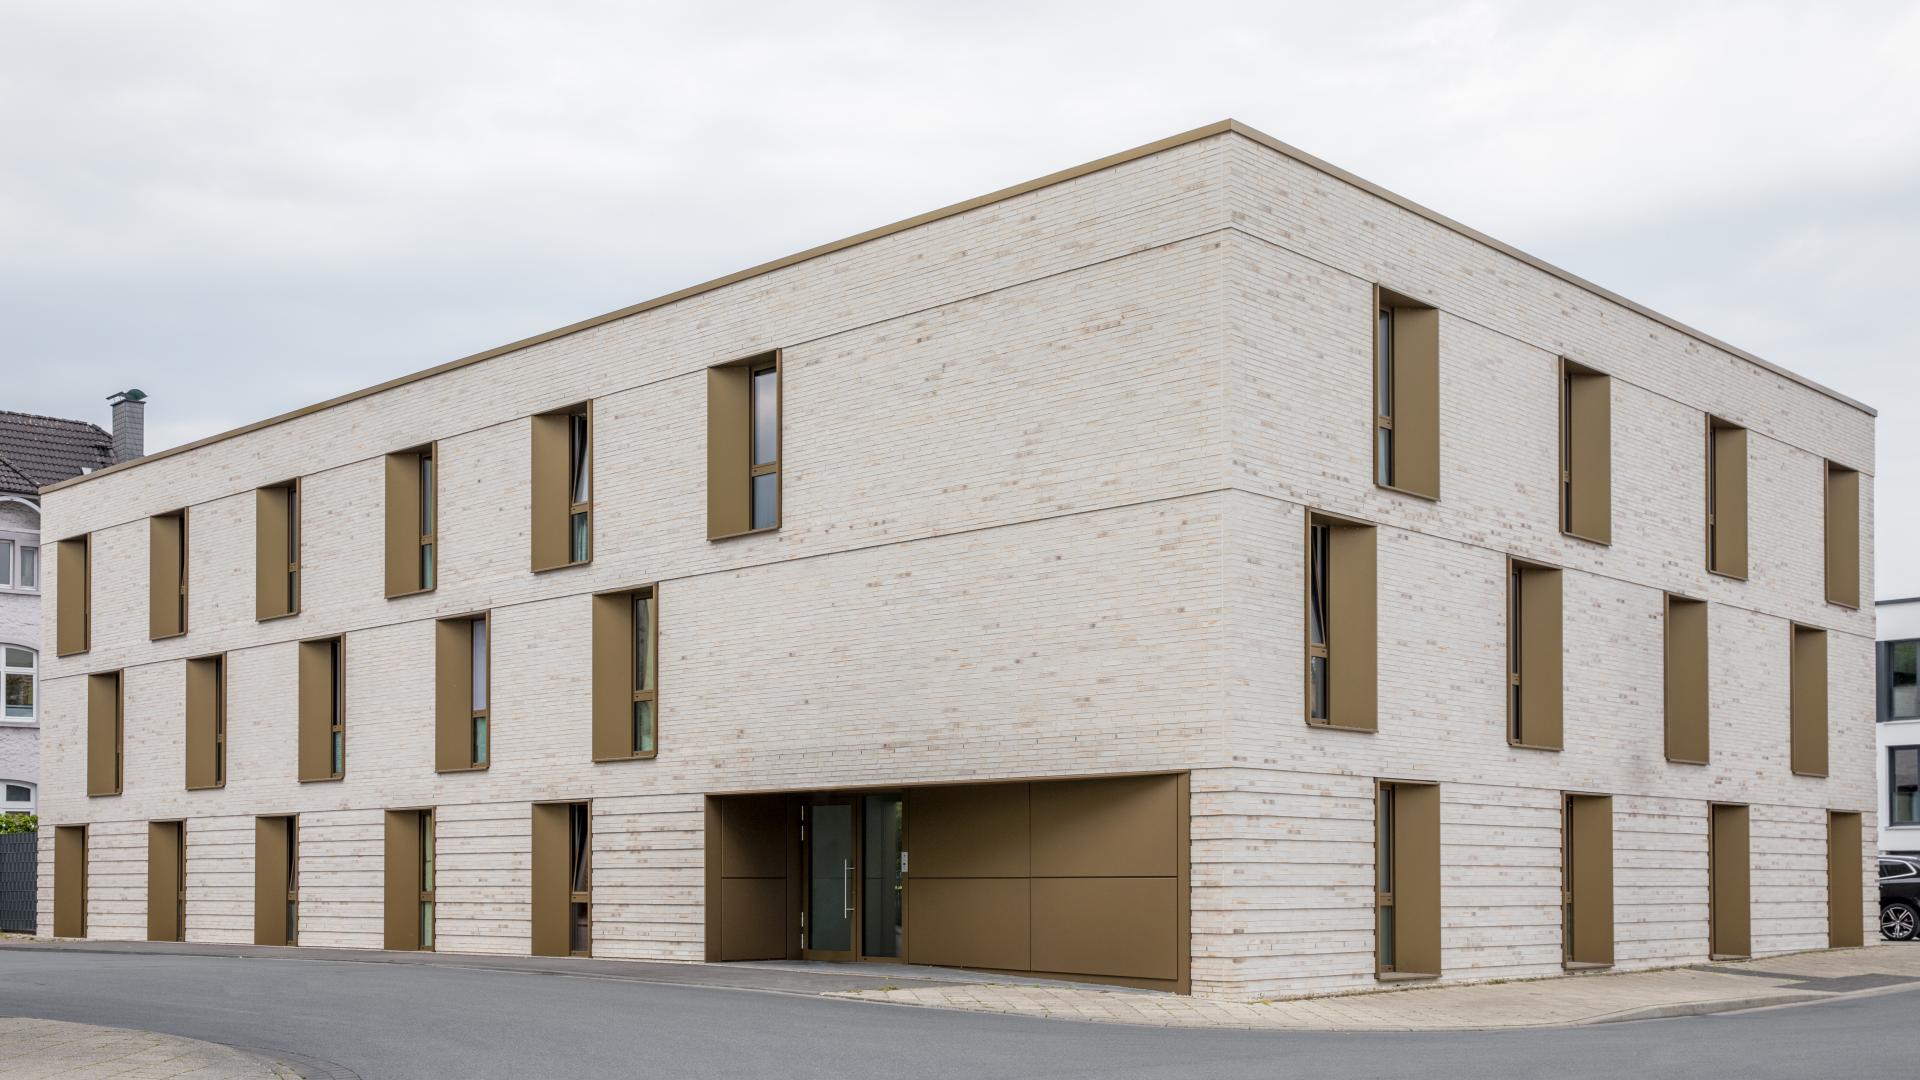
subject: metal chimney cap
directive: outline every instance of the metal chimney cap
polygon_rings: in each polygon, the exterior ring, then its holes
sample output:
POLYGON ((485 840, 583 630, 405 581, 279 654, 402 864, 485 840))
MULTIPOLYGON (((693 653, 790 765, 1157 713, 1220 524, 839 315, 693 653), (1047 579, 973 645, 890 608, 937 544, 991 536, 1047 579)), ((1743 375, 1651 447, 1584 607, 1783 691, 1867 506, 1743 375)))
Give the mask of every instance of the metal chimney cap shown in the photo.
POLYGON ((114 393, 107 400, 111 403, 117 404, 121 401, 141 402, 145 400, 147 396, 142 390, 136 388, 114 393))

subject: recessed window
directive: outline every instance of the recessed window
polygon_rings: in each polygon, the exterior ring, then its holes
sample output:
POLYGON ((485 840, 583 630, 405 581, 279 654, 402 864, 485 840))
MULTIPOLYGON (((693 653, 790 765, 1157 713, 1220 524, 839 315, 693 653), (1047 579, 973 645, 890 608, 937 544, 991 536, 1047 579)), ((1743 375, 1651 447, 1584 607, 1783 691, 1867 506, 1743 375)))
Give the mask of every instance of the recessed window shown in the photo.
POLYGON ((9 782, 4 784, 4 800, 0 804, 0 812, 9 813, 33 813, 35 808, 35 785, 23 782, 9 782))
POLYGON ((1374 526, 1316 514, 1308 515, 1306 680, 1307 720, 1310 724, 1371 732, 1377 728, 1376 560, 1374 526))
POLYGON ((626 592, 598 595, 593 598, 593 757, 597 762, 652 757, 657 751, 657 633, 658 609, 656 591, 650 587, 626 592))
POLYGON ((1824 531, 1826 599, 1831 603, 1851 608, 1860 606, 1860 473, 1829 461, 1826 467, 1824 531))
POLYGON ((19 571, 17 579, 19 588, 25 590, 38 590, 38 573, 39 551, 38 546, 22 544, 19 549, 18 560, 19 571))
POLYGON ((19 722, 33 722, 36 718, 35 699, 37 679, 37 652, 21 646, 6 645, 0 647, 0 679, 4 679, 4 719, 19 722))
POLYGON ((186 729, 185 734, 186 786, 189 790, 217 788, 224 785, 226 778, 226 659, 224 655, 190 658, 186 663, 186 729))
POLYGON ((1560 453, 1561 457, 1561 530, 1567 534, 1599 543, 1611 543, 1611 443, 1610 378, 1605 374, 1563 358, 1561 365, 1560 453))
POLYGON ((1790 749, 1791 771, 1802 776, 1826 777, 1828 772, 1828 634, 1821 628, 1795 625, 1791 629, 1790 656, 1790 749))
POLYGON ((714 539, 780 528, 782 517, 781 455, 782 451, 781 357, 776 351, 717 366, 708 370, 708 537, 714 539))
POLYGON ((540 571, 587 563, 592 558, 592 409, 588 402, 532 418, 532 478, 531 519, 532 569, 540 571))
POLYGON ((440 620, 436 626, 436 769, 443 773, 489 768, 491 737, 491 650, 490 617, 483 614, 440 620))
POLYGON ((1909 719, 1920 718, 1920 640, 1903 640, 1882 643, 1881 671, 1885 714, 1884 719, 1909 719))
POLYGON ((185 634, 188 628, 188 513, 181 510, 149 518, 150 565, 149 579, 150 640, 159 640, 185 634))
POLYGON ((302 781, 342 779, 344 775, 344 636, 298 642, 298 778, 302 781))
POLYGON ((385 508, 385 594, 390 598, 434 590, 437 570, 437 477, 434 445, 430 445, 387 455, 385 462, 386 503, 385 508))
POLYGON ((1563 679, 1562 572, 1557 569, 1510 559, 1508 622, 1509 640, 1508 735, 1511 745, 1533 748, 1559 750, 1563 743, 1563 679))
POLYGON ((38 589, 38 547, 21 535, 0 538, 0 591, 33 591, 38 589))
POLYGON ((1706 466, 1707 488, 1707 570, 1717 574, 1744 579, 1748 574, 1747 511, 1747 429, 1714 417, 1708 417, 1706 466))
POLYGON ((262 621, 294 615, 300 610, 301 486, 297 480, 256 489, 256 619, 262 621))
POLYGON ((122 672, 117 671, 87 675, 88 717, 86 771, 89 796, 120 795, 123 790, 124 719, 123 706, 124 701, 122 672))
POLYGON ((1439 498, 1439 365, 1438 310, 1411 298, 1376 286, 1373 327, 1373 367, 1375 416, 1375 482, 1379 486, 1435 499, 1439 498))
POLYGON ((82 535, 59 541, 56 548, 58 583, 55 608, 55 634, 57 655, 64 656, 87 652, 90 646, 91 592, 91 535, 82 535))

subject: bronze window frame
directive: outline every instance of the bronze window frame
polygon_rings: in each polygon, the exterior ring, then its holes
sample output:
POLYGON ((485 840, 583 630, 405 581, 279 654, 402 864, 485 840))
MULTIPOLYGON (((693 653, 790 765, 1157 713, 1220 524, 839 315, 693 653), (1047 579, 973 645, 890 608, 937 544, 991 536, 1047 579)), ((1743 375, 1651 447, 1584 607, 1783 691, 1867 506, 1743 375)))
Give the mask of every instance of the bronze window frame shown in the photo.
POLYGON ((595 401, 589 400, 532 415, 530 419, 530 569, 537 574, 589 565, 594 559, 596 465, 595 401), (574 542, 576 517, 581 520, 582 546, 577 557, 574 542), (551 426, 564 421, 563 433, 551 426), (578 499, 583 482, 586 499, 578 499), (564 490, 554 490, 556 485, 564 485, 564 490))
MULTIPOLYGON (((346 654, 347 634, 341 633, 303 640, 296 644, 296 655, 312 646, 328 646, 330 663, 329 680, 330 708, 326 719, 328 773, 298 776, 299 783, 322 783, 342 781, 346 776, 347 738, 345 718, 347 701, 347 659, 346 654)), ((301 681, 298 692, 300 703, 298 745, 304 747, 309 735, 308 726, 312 721, 306 714, 306 685, 301 681)), ((304 750, 298 755, 297 768, 306 763, 304 750)))
POLYGON ((434 592, 437 588, 440 562, 437 539, 439 474, 437 441, 385 454, 384 559, 385 597, 393 599, 434 592))
POLYGON ((256 492, 256 621, 265 622, 294 617, 302 612, 302 479, 297 477, 288 481, 260 486, 256 492), (262 536, 262 514, 268 510, 266 503, 276 491, 286 491, 285 517, 286 549, 282 556, 287 560, 284 580, 288 602, 285 609, 268 609, 259 593, 261 583, 280 576, 277 560, 281 553, 270 552, 268 544, 262 536))
POLYGON ((150 574, 150 617, 149 640, 158 641, 187 635, 189 629, 189 507, 149 516, 150 574), (173 560, 162 559, 164 548, 156 541, 158 524, 165 519, 177 520, 176 546, 173 560), (158 608, 163 592, 162 582, 168 578, 172 583, 170 590, 177 607, 170 625, 162 625, 158 608))
POLYGON ((1665 760, 1675 764, 1702 766, 1711 763, 1711 735, 1712 719, 1711 696, 1711 608, 1707 600, 1670 592, 1663 594, 1662 616, 1663 676, 1663 738, 1665 760), (1675 748, 1677 742, 1686 741, 1684 727, 1696 718, 1680 714, 1687 703, 1680 701, 1682 686, 1674 671, 1688 661, 1683 652, 1690 652, 1689 643, 1681 641, 1676 632, 1676 614, 1678 610, 1696 611, 1702 625, 1698 659, 1698 687, 1685 687, 1699 692, 1698 740, 1702 751, 1697 758, 1675 748))
POLYGON ((124 668, 110 671, 87 674, 87 748, 86 765, 87 797, 92 798, 119 797, 125 793, 125 706, 126 682, 124 668), (105 753, 107 733, 99 729, 103 720, 103 705, 111 707, 112 770, 111 789, 95 782, 106 778, 96 775, 94 756, 105 753), (95 701, 100 689, 111 680, 110 701, 95 701))
POLYGON ((55 592, 55 656, 62 657, 85 654, 91 650, 92 543, 88 532, 56 541, 54 562, 57 582, 55 592), (79 576, 78 588, 74 587, 71 577, 76 572, 79 576))
POLYGON ((1308 509, 1306 516, 1303 592, 1303 715, 1309 727, 1371 733, 1378 730, 1377 524, 1308 509), (1316 660, 1321 674, 1317 685, 1325 696, 1322 701, 1316 688, 1316 660), (1314 641, 1317 618, 1321 641, 1314 641), (1355 539, 1364 531, 1364 543, 1355 539))
POLYGON ((227 653, 219 653, 189 658, 185 661, 187 678, 191 680, 195 665, 212 665, 212 697, 209 702, 211 727, 205 747, 196 747, 195 720, 191 690, 187 692, 184 747, 187 754, 185 790, 218 790, 226 786, 228 718, 228 670, 227 653), (193 784, 192 756, 197 748, 211 755, 212 783, 193 784))
POLYGON ((1861 475, 1858 471, 1828 459, 1824 464, 1823 493, 1824 598, 1827 604, 1849 610, 1858 610, 1861 606, 1860 514, 1861 475))
POLYGON ((1706 556, 1705 569, 1712 575, 1740 581, 1748 580, 1751 568, 1750 501, 1750 445, 1748 428, 1709 414, 1705 419, 1706 512, 1705 517, 1706 556), (1734 476, 1721 476, 1720 453, 1722 440, 1733 443, 1737 431, 1741 461, 1737 480, 1740 521, 1737 529, 1732 529, 1718 508, 1722 487, 1734 487, 1734 476), (1732 548, 1737 540, 1737 554, 1732 548), (1727 550, 1722 551, 1724 537, 1727 550))
POLYGON ((707 416, 708 492, 707 539, 713 541, 777 532, 783 529, 786 505, 784 486, 785 423, 784 350, 771 349, 712 365, 707 369, 708 383, 707 416), (754 387, 757 375, 773 374, 775 452, 767 463, 754 463, 754 387), (757 477, 774 476, 772 524, 757 527, 753 526, 753 487, 757 477))
POLYGON ((1433 502, 1441 499, 1439 384, 1440 355, 1437 306, 1376 283, 1372 289, 1371 343, 1372 483, 1377 488, 1433 502), (1402 464, 1423 459, 1416 451, 1430 448, 1432 463, 1412 476, 1402 464), (1420 445, 1408 448, 1410 438, 1420 445))
POLYGON ((1557 752, 1564 750, 1565 707, 1564 703, 1565 655, 1564 626, 1564 572, 1562 568, 1509 556, 1506 560, 1507 574, 1507 708, 1506 739, 1511 748, 1557 752), (1550 577, 1556 594, 1552 606, 1558 616, 1558 624, 1545 631, 1557 642, 1556 650, 1559 660, 1552 675, 1526 671, 1526 655, 1531 621, 1526 614, 1529 581, 1539 581, 1550 577), (1534 680, 1544 679, 1550 682, 1557 678, 1560 685, 1551 691, 1559 713, 1546 726, 1557 736, 1549 740, 1538 739, 1528 730, 1527 699, 1534 680))
POLYGON ((594 594, 593 643, 592 761, 600 763, 656 759, 660 753, 662 720, 659 702, 662 678, 659 665, 660 593, 658 582, 594 594), (637 715, 641 704, 651 705, 652 748, 642 748, 637 715), (635 612, 644 603, 647 616, 646 636, 643 643, 635 612), (642 686, 641 673, 637 669, 643 646, 651 687, 642 686), (619 631, 610 631, 608 619, 619 631))
POLYGON ((1563 356, 1559 358, 1559 529, 1564 536, 1604 546, 1611 545, 1611 378, 1608 374, 1563 356), (1582 392, 1582 384, 1597 384, 1598 402, 1582 392), (1583 523, 1582 518, 1591 515, 1599 520, 1583 523), (1589 425, 1602 429, 1596 432, 1587 430, 1589 425))

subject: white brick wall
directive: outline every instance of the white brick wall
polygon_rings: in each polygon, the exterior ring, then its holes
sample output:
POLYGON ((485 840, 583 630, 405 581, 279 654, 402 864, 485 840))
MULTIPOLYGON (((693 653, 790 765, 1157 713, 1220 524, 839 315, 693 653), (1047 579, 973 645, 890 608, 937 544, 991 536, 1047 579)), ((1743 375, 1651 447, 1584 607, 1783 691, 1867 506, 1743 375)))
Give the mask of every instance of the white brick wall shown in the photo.
POLYGON ((556 340, 54 493, 46 510, 60 533, 94 530, 98 606, 93 652, 49 664, 46 772, 49 822, 100 822, 95 864, 133 867, 94 880, 99 934, 126 914, 113 882, 145 878, 114 839, 152 818, 189 818, 190 938, 251 940, 251 814, 301 813, 304 944, 378 945, 381 809, 439 808, 438 948, 463 952, 526 952, 532 800, 594 798, 597 955, 693 960, 703 955, 703 793, 1180 769, 1192 771, 1194 990, 1237 997, 1367 985, 1372 981, 1372 780, 1383 775, 1442 782, 1446 977, 1496 978, 1559 971, 1559 791, 1615 794, 1617 954, 1624 967, 1705 957, 1707 800, 1753 802, 1756 950, 1808 948, 1825 942, 1824 810, 1871 810, 1869 617, 1821 602, 1819 460, 1872 470, 1872 418, 1232 135, 1191 144, 556 340), (1300 697, 1302 514, 1314 506, 1380 523, 1381 731, 1373 736, 1305 728, 1300 697), (785 520, 780 533, 712 545, 704 539, 704 366, 773 345, 786 349, 785 520), (1443 500, 1428 504, 1371 487, 1368 289, 1377 278, 1442 308, 1443 500), (587 596, 653 580, 661 583, 661 754, 655 762, 589 763, 587 596), (1511 553, 1566 567, 1567 747, 1561 754, 1508 748, 1504 729, 1504 558, 1511 553), (596 405, 595 563, 536 576, 527 571, 527 415, 589 397, 596 405), (1568 541, 1555 528, 1555 357, 1563 351, 1614 376, 1615 544, 1568 541), (494 766, 487 773, 435 776, 431 759, 432 618, 494 611, 494 766), (387 602, 381 590, 381 453, 439 439, 442 577, 436 593, 387 602), (1713 765, 1675 767, 1662 758, 1660 595, 1666 589, 1712 599, 1713 765), (1700 568, 1703 411, 1752 428, 1752 581, 1711 578, 1700 568), (294 783, 293 641, 348 633, 348 776, 340 783, 294 783), (304 611, 295 619, 256 624, 251 614, 253 486, 305 477, 304 611), (1784 667, 1789 619, 1831 629, 1832 778, 1788 775, 1784 667), (230 783, 221 791, 182 791, 182 659, 221 650, 231 660, 230 783), (146 514, 192 505, 192 634, 166 643, 145 640, 146 514), (83 797, 84 672, 127 668, 128 790, 113 800, 83 797))

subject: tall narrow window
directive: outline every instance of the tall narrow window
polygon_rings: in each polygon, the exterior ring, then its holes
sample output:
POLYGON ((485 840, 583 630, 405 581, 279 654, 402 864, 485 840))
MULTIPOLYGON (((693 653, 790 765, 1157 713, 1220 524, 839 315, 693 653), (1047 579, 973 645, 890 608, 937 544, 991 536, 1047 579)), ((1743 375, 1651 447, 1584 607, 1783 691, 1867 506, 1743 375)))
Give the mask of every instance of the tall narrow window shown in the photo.
POLYGON ((1707 570, 1717 574, 1744 579, 1748 572, 1747 500, 1747 429, 1713 417, 1707 417, 1707 570))
POLYGON ((1511 745, 1555 750, 1562 749, 1563 670, 1562 589, 1561 570, 1510 559, 1508 618, 1509 641, 1508 736, 1511 745))
POLYGON ((385 815, 384 904, 384 948, 400 950, 430 950, 434 948, 435 926, 435 815, 432 809, 389 810, 385 815))
POLYGON ((295 945, 298 941, 299 882, 297 844, 298 819, 289 815, 256 817, 254 943, 261 945, 295 945))
POLYGON ((90 646, 91 592, 91 538, 89 534, 61 540, 56 546, 58 581, 55 612, 57 656, 65 656, 87 652, 90 646))
POLYGON ((1440 974, 1440 929, 1439 792, 1437 785, 1386 781, 1378 782, 1376 797, 1376 970, 1382 979, 1431 977, 1440 974))
POLYGON ((654 587, 594 596, 592 622, 593 644, 593 758, 598 762, 653 757, 657 751, 657 596, 654 587))
POLYGON ((708 370, 708 537, 714 539, 780 528, 782 517, 781 444, 782 440, 781 357, 777 350, 721 365, 708 370))
POLYGON ((1826 465, 1825 526, 1824 534, 1826 599, 1831 603, 1851 608, 1860 607, 1860 473, 1829 461, 1826 465))
POLYGON ((444 773, 488 768, 490 760, 490 617, 484 614, 440 620, 436 625, 436 769, 444 773))
POLYGON ((1613 852, 1611 796, 1568 793, 1563 802, 1563 962, 1569 967, 1607 966, 1613 963, 1614 930, 1613 913, 1613 852))
POLYGON ((1824 777, 1828 774, 1828 648, 1827 631, 1818 628, 1795 625, 1791 629, 1790 745, 1791 771, 1798 775, 1824 777))
POLYGON ((1560 454, 1561 530, 1569 535, 1604 544, 1611 541, 1611 434, 1610 377, 1565 358, 1561 362, 1560 454))
POLYGON ((1889 825, 1920 825, 1920 746, 1897 746, 1888 748, 1889 815, 1887 820, 1889 825))
POLYGON ((299 711, 298 779, 304 782, 341 779, 344 775, 344 637, 330 638, 299 642, 299 711))
POLYGON ((532 806, 532 954, 554 956, 591 955, 592 919, 590 805, 586 803, 539 803, 532 806))
POLYGON ((532 569, 540 571, 587 563, 592 556, 592 409, 587 403, 532 417, 532 569))
POLYGON ((300 482, 296 480, 256 489, 256 618, 261 621, 297 614, 300 606, 300 482))
POLYGON ((1375 429, 1375 481, 1379 486, 1435 499, 1439 498, 1439 350, 1437 309, 1408 297, 1376 286, 1373 329, 1375 429))
POLYGON ((1308 516, 1306 685, 1308 723, 1366 732, 1377 728, 1376 530, 1373 526, 1315 513, 1308 516))
POLYGON ((6 645, 0 647, 0 678, 4 678, 4 720, 17 722, 33 722, 36 718, 37 652, 21 646, 6 645))
POLYGON ((388 598, 434 590, 436 582, 437 477, 435 461, 436 445, 430 445, 386 455, 385 464, 386 495, 385 516, 385 590, 388 598))
POLYGON ((122 673, 117 671, 87 675, 88 725, 86 770, 89 796, 109 796, 122 794, 124 775, 124 694, 122 673))
POLYGON ((19 564, 18 587, 24 590, 38 590, 38 565, 40 548, 33 545, 22 545, 19 550, 19 564))
POLYGON ((1664 693, 1665 751, 1668 761, 1706 765, 1710 757, 1709 640, 1707 602, 1667 593, 1664 614, 1664 693))
POLYGON ((188 547, 187 510, 181 510, 149 518, 150 548, 150 639, 157 640, 186 634, 188 626, 188 547))
POLYGON ((224 654, 190 659, 186 663, 186 730, 185 734, 186 786, 189 790, 223 787, 226 779, 226 667, 224 654))
POLYGON ((1920 718, 1920 639, 1879 642, 1880 720, 1920 718))

